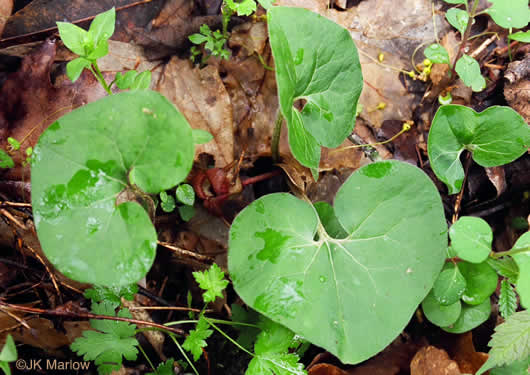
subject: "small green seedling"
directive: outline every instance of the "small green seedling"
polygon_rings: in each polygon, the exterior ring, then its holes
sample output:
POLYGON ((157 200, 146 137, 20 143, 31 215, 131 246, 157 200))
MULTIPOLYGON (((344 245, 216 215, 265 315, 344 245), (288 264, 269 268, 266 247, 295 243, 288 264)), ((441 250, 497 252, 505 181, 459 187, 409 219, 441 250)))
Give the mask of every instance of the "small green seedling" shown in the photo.
POLYGON ((15 344, 13 339, 11 335, 7 335, 6 341, 3 348, 0 352, 0 367, 6 375, 11 375, 11 370, 9 362, 13 362, 17 360, 18 356, 15 344))
POLYGON ((267 195, 253 202, 236 217, 230 229, 228 264, 234 287, 239 296, 252 308, 337 356, 344 363, 358 363, 378 353, 396 337, 408 323, 416 308, 430 290, 443 265, 447 243, 446 226, 440 196, 430 179, 417 168, 403 162, 387 161, 370 164, 354 172, 338 191, 333 207, 336 220, 319 208, 320 216, 329 218, 321 222, 315 208, 309 203, 283 193, 267 195), (364 339, 368 334, 372 340, 364 339))
MULTIPOLYGON (((82 336, 76 339, 71 345, 70 348, 86 361, 93 360, 98 367, 98 373, 101 375, 109 374, 120 369, 122 365, 123 358, 130 360, 136 360, 138 352, 137 348, 139 344, 135 337, 136 331, 136 326, 127 322, 121 321, 91 319, 90 324, 93 330, 85 330, 82 336)), ((110 302, 105 301, 92 304, 92 313, 100 315, 115 316, 126 318, 133 318, 127 308, 122 308, 116 315, 115 310, 115 305, 110 302)))
MULTIPOLYGON (((488 0, 493 5, 484 12, 489 14, 497 25, 510 30, 509 39, 525 42, 529 42, 530 39, 528 31, 524 32, 512 33, 512 28, 522 28, 527 26, 530 19, 530 12, 527 0, 488 0)), ((466 43, 469 35, 465 34, 470 22, 474 22, 478 0, 474 0, 470 6, 467 0, 444 0, 446 3, 458 5, 465 5, 465 11, 456 7, 449 9, 446 13, 446 18, 450 25, 459 31, 462 36, 462 43, 466 43)), ((464 55, 457 60, 454 69, 463 81, 465 85, 471 87, 473 91, 482 91, 486 86, 486 82, 480 71, 480 67, 477 61, 471 56, 464 55)), ((444 47, 438 44, 432 44, 425 49, 424 55, 435 63, 446 64, 452 65, 448 58, 448 54, 444 47)))
POLYGON ((276 79, 281 113, 286 120, 291 151, 297 160, 303 165, 312 169, 314 176, 318 176, 318 170, 322 146, 333 148, 339 146, 353 130, 358 100, 362 89, 363 81, 357 50, 348 31, 335 23, 319 15, 305 9, 284 7, 274 7, 268 11, 268 27, 271 47, 275 62, 276 79), (300 102, 305 104, 301 110, 297 106, 300 102))
POLYGON ((526 263, 530 257, 530 236, 527 232, 518 240, 513 249, 505 254, 492 253, 491 248, 493 237, 491 229, 484 220, 474 217, 463 217, 450 227, 449 235, 451 239, 451 245, 449 255, 451 261, 447 263, 435 282, 433 288, 422 304, 423 311, 428 320, 445 330, 452 333, 462 333, 477 327, 489 318, 491 311, 490 297, 497 288, 499 276, 502 277, 499 301, 499 309, 503 318, 508 318, 517 310, 517 298, 513 286, 514 284, 521 298, 521 306, 527 307, 530 293, 530 280, 524 272, 528 271, 526 263), (453 260, 454 255, 458 257, 458 262, 453 260))
POLYGON ((200 33, 193 34, 189 36, 189 40, 193 43, 197 45, 204 44, 206 49, 210 51, 211 55, 216 56, 228 60, 230 57, 230 53, 225 47, 227 40, 222 33, 218 30, 212 31, 208 25, 204 24, 200 28, 200 33))
POLYGON ((500 106, 493 106, 480 113, 466 107, 458 105, 446 105, 439 108, 432 122, 428 140, 428 154, 432 169, 438 178, 446 184, 450 194, 456 194, 461 190, 464 177, 464 170, 460 161, 460 156, 463 151, 467 150, 472 153, 473 160, 483 167, 490 167, 503 165, 513 161, 525 153, 530 144, 530 129, 521 116, 511 108, 500 106))
POLYGON ((32 199, 36 228, 43 250, 50 261, 67 276, 79 281, 108 286, 123 285, 136 282, 146 274, 154 259, 157 239, 155 230, 147 212, 140 204, 127 200, 135 199, 145 203, 150 200, 145 194, 157 194, 173 187, 185 179, 192 166, 194 150, 191 128, 185 119, 166 98, 152 91, 133 91, 112 95, 77 109, 59 119, 42 134, 34 151, 32 167, 32 199))

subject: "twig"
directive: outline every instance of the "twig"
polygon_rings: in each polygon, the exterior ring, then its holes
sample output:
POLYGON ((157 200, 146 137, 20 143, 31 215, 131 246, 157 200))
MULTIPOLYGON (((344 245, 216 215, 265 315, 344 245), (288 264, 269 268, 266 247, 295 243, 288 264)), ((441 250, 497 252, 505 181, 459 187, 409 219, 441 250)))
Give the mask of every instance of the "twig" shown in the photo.
POLYGON ((186 336, 186 332, 183 330, 162 325, 157 323, 121 317, 115 317, 82 312, 74 312, 63 310, 48 310, 28 307, 0 302, 0 307, 31 313, 54 316, 79 319, 91 319, 106 320, 121 321, 139 325, 148 326, 163 330, 172 332, 181 336, 186 336))
POLYGON ((2 214, 15 224, 18 227, 23 230, 27 230, 28 229, 24 224, 19 222, 9 211, 3 208, 0 208, 0 213, 2 214))
POLYGON ((33 248, 26 244, 25 246, 30 250, 33 254, 44 266, 49 275, 53 285, 57 292, 58 296, 62 304, 62 296, 56 279, 55 276, 52 271, 42 257, 33 248))
POLYGON ((180 248, 165 242, 157 241, 158 245, 162 246, 171 250, 180 255, 182 255, 189 258, 194 258, 194 259, 204 263, 213 263, 214 261, 211 257, 199 254, 196 253, 191 251, 180 248))
POLYGON ((471 153, 467 151, 466 158, 465 173, 460 192, 457 197, 454 207, 454 213, 452 219, 452 223, 455 223, 458 219, 461 208, 461 204, 465 187, 466 182, 469 170, 471 163, 471 153))

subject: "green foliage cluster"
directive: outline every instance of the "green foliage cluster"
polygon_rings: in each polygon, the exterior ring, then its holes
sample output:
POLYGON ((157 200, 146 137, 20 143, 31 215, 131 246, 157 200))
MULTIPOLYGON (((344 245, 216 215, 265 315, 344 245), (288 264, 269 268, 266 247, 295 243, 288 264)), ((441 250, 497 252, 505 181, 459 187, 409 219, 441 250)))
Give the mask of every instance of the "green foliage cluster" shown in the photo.
MULTIPOLYGON (((518 292, 523 309, 530 305, 530 235, 526 233, 507 254, 491 254, 492 235, 488 225, 479 219, 463 217, 448 230, 452 243, 448 254, 447 227, 440 195, 429 177, 416 167, 395 160, 369 164, 353 173, 338 191, 333 207, 326 203, 313 204, 285 193, 267 195, 253 202, 238 215, 230 228, 228 267, 235 291, 254 312, 235 307, 234 322, 219 321, 200 312, 181 346, 173 333, 167 332, 193 371, 198 374, 186 351, 197 361, 207 346, 207 339, 216 331, 252 357, 246 374, 306 374, 298 360, 306 345, 300 336, 336 355, 344 363, 360 363, 382 350, 402 331, 421 302, 427 318, 449 332, 464 332, 484 322, 491 314, 490 296, 502 276, 500 311, 508 320, 492 341, 492 366, 503 366, 524 359, 527 348, 509 356, 503 348, 526 347, 510 333, 527 325, 526 315, 516 314, 518 292), (220 329, 219 323, 237 326, 241 336, 236 341, 220 329)), ((85 295, 93 300, 94 314, 127 317, 130 312, 121 307, 121 298, 135 294, 133 284, 146 275, 154 259, 157 239, 151 220, 157 195, 164 211, 172 211, 178 203, 191 208, 195 199, 192 187, 184 183, 193 163, 194 145, 212 140, 208 133, 192 129, 179 111, 161 95, 148 90, 150 79, 148 72, 119 74, 108 86, 97 66, 97 59, 106 54, 116 15, 113 9, 96 17, 88 31, 61 22, 58 28, 65 45, 81 57, 68 64, 69 77, 76 80, 85 68, 91 71, 111 95, 111 86, 130 91, 108 96, 61 117, 43 133, 32 155, 32 201, 37 232, 45 255, 58 269, 71 278, 96 285, 85 295)), ((291 150, 296 159, 318 176, 321 147, 338 147, 353 129, 363 79, 356 49, 347 30, 305 9, 272 7, 267 17, 271 47, 274 56, 280 108, 278 125, 286 120, 291 150)), ((467 149, 478 164, 488 166, 507 164, 523 154, 530 143, 530 132, 522 117, 507 107, 493 107, 479 114, 466 107, 449 105, 440 107, 430 129, 428 149, 432 169, 453 195, 462 189, 464 173, 458 158, 467 149)), ((124 321, 91 320, 93 329, 74 342, 71 349, 96 363, 101 374, 120 368, 123 358, 134 359, 141 348, 135 337, 137 327, 124 321)), ((210 269, 193 275, 202 290, 205 305, 222 296, 228 282, 220 268, 214 264, 210 269)), ((224 38, 231 14, 248 15, 255 11, 255 0, 223 1, 224 38)), ((463 80, 478 88, 475 64, 464 57, 458 70, 463 80)), ((461 30, 471 20, 455 9, 448 17, 461 30)), ((430 46, 432 59, 448 62, 448 55, 440 46, 430 46)), ((170 360, 153 368, 154 374, 168 374, 175 362, 170 360)), ((491 17, 505 19, 500 0, 490 10, 491 17)), ((209 39, 205 38, 192 36, 197 42, 208 43, 209 39)), ((445 1, 468 6, 466 0, 445 1)))
MULTIPOLYGON (((508 39, 524 42, 529 42, 530 38, 530 31, 523 31, 512 33, 512 29, 518 29, 526 27, 530 20, 530 12, 527 0, 488 0, 493 5, 484 11, 490 15, 494 22, 501 27, 509 30, 508 39)), ((457 6, 450 9, 446 12, 446 18, 450 25, 460 32, 463 44, 467 39, 466 32, 474 21, 478 0, 474 0, 470 2, 467 0, 444 0, 445 2, 457 6), (459 9, 460 5, 464 5, 465 9, 459 9)), ((455 62, 454 69, 466 86, 471 87, 474 92, 482 91, 486 86, 486 81, 481 74, 480 67, 477 61, 472 57, 465 54, 455 62)), ((445 64, 452 66, 447 50, 441 44, 436 43, 430 45, 425 49, 424 53, 427 58, 434 63, 445 64)))
POLYGON ((178 184, 175 194, 175 198, 171 195, 164 191, 159 194, 160 200, 160 204, 163 211, 168 213, 173 212, 177 208, 180 216, 183 221, 189 221, 194 215, 195 211, 193 206, 195 202, 195 192, 192 186, 188 184, 178 184), (177 201, 179 204, 177 207, 177 201))

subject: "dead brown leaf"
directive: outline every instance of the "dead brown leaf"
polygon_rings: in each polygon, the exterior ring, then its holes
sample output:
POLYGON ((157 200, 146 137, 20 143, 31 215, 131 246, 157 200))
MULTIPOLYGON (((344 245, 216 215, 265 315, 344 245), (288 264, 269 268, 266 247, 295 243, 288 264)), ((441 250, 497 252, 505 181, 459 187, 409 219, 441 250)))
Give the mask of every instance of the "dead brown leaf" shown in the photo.
POLYGON ((214 66, 208 66, 203 69, 192 66, 189 60, 183 60, 173 57, 167 65, 158 85, 157 89, 177 106, 193 128, 208 131, 214 136, 214 140, 206 144, 196 146, 196 154, 207 153, 214 157, 216 167, 224 167, 234 161, 234 139, 232 107, 230 99, 217 70, 214 66))
POLYGON ((56 79, 56 84, 52 85, 50 75, 56 52, 56 44, 51 41, 46 41, 33 53, 24 58, 20 69, 9 76, 0 91, 0 147, 6 150, 8 137, 12 137, 22 143, 20 151, 14 152, 12 156, 16 166, 3 174, 4 179, 16 180, 29 179, 29 167, 21 167, 22 162, 25 158, 25 150, 29 147, 34 147, 41 133, 52 123, 61 116, 80 106, 98 99, 106 95, 105 91, 86 70, 77 82, 72 83, 63 76, 56 79))
POLYGON ((491 183, 495 186, 497 193, 497 197, 501 195, 505 191, 507 187, 505 172, 503 166, 485 168, 486 173, 491 183))
POLYGON ((453 350, 451 349, 452 359, 458 363, 459 368, 462 373, 475 374, 481 366, 485 363, 488 358, 488 354, 480 352, 476 352, 472 338, 472 332, 470 331, 463 334, 459 335, 455 346, 453 350))
POLYGON ((335 366, 330 364, 322 363, 323 364, 318 364, 310 368, 309 372, 308 370, 308 375, 348 375, 348 373, 341 369, 335 366))
POLYGON ((411 375, 461 375, 461 373, 458 364, 454 361, 450 359, 446 351, 442 349, 439 349, 433 346, 426 346, 418 351, 410 363, 411 375))
POLYGON ((504 95, 509 105, 521 115, 528 124, 530 121, 530 71, 530 53, 527 53, 523 60, 511 62, 508 66, 508 68, 504 76, 507 83, 504 90, 504 95))
POLYGON ((11 14, 13 7, 13 0, 0 0, 0 37, 1 37, 7 20, 11 14))

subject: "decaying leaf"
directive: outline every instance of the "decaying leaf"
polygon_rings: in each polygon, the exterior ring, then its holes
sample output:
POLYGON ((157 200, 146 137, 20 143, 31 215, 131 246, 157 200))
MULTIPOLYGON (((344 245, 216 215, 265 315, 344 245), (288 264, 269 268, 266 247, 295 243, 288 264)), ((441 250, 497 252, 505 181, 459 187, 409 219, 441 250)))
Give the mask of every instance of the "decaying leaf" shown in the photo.
POLYGON ((505 74, 505 79, 507 83, 504 90, 504 94, 507 101, 513 109, 517 111, 525 120, 528 124, 530 121, 530 105, 527 104, 530 102, 530 53, 527 53, 523 60, 511 62, 508 66, 508 68, 505 74))
POLYGON ((158 85, 158 90, 177 106, 193 128, 208 131, 214 136, 214 140, 206 144, 196 146, 196 154, 207 153, 214 157, 216 167, 223 167, 234 161, 233 117, 230 99, 217 70, 214 66, 208 66, 203 69, 192 67, 190 61, 173 57, 167 65, 158 85))
POLYGON ((461 375, 461 372, 457 363, 450 359, 446 351, 442 349, 439 349, 433 346, 426 346, 418 351, 410 363, 411 375, 461 375))
POLYGON ((0 36, 2 36, 3 30, 6 22, 10 15, 13 8, 13 0, 0 0, 0 36))

